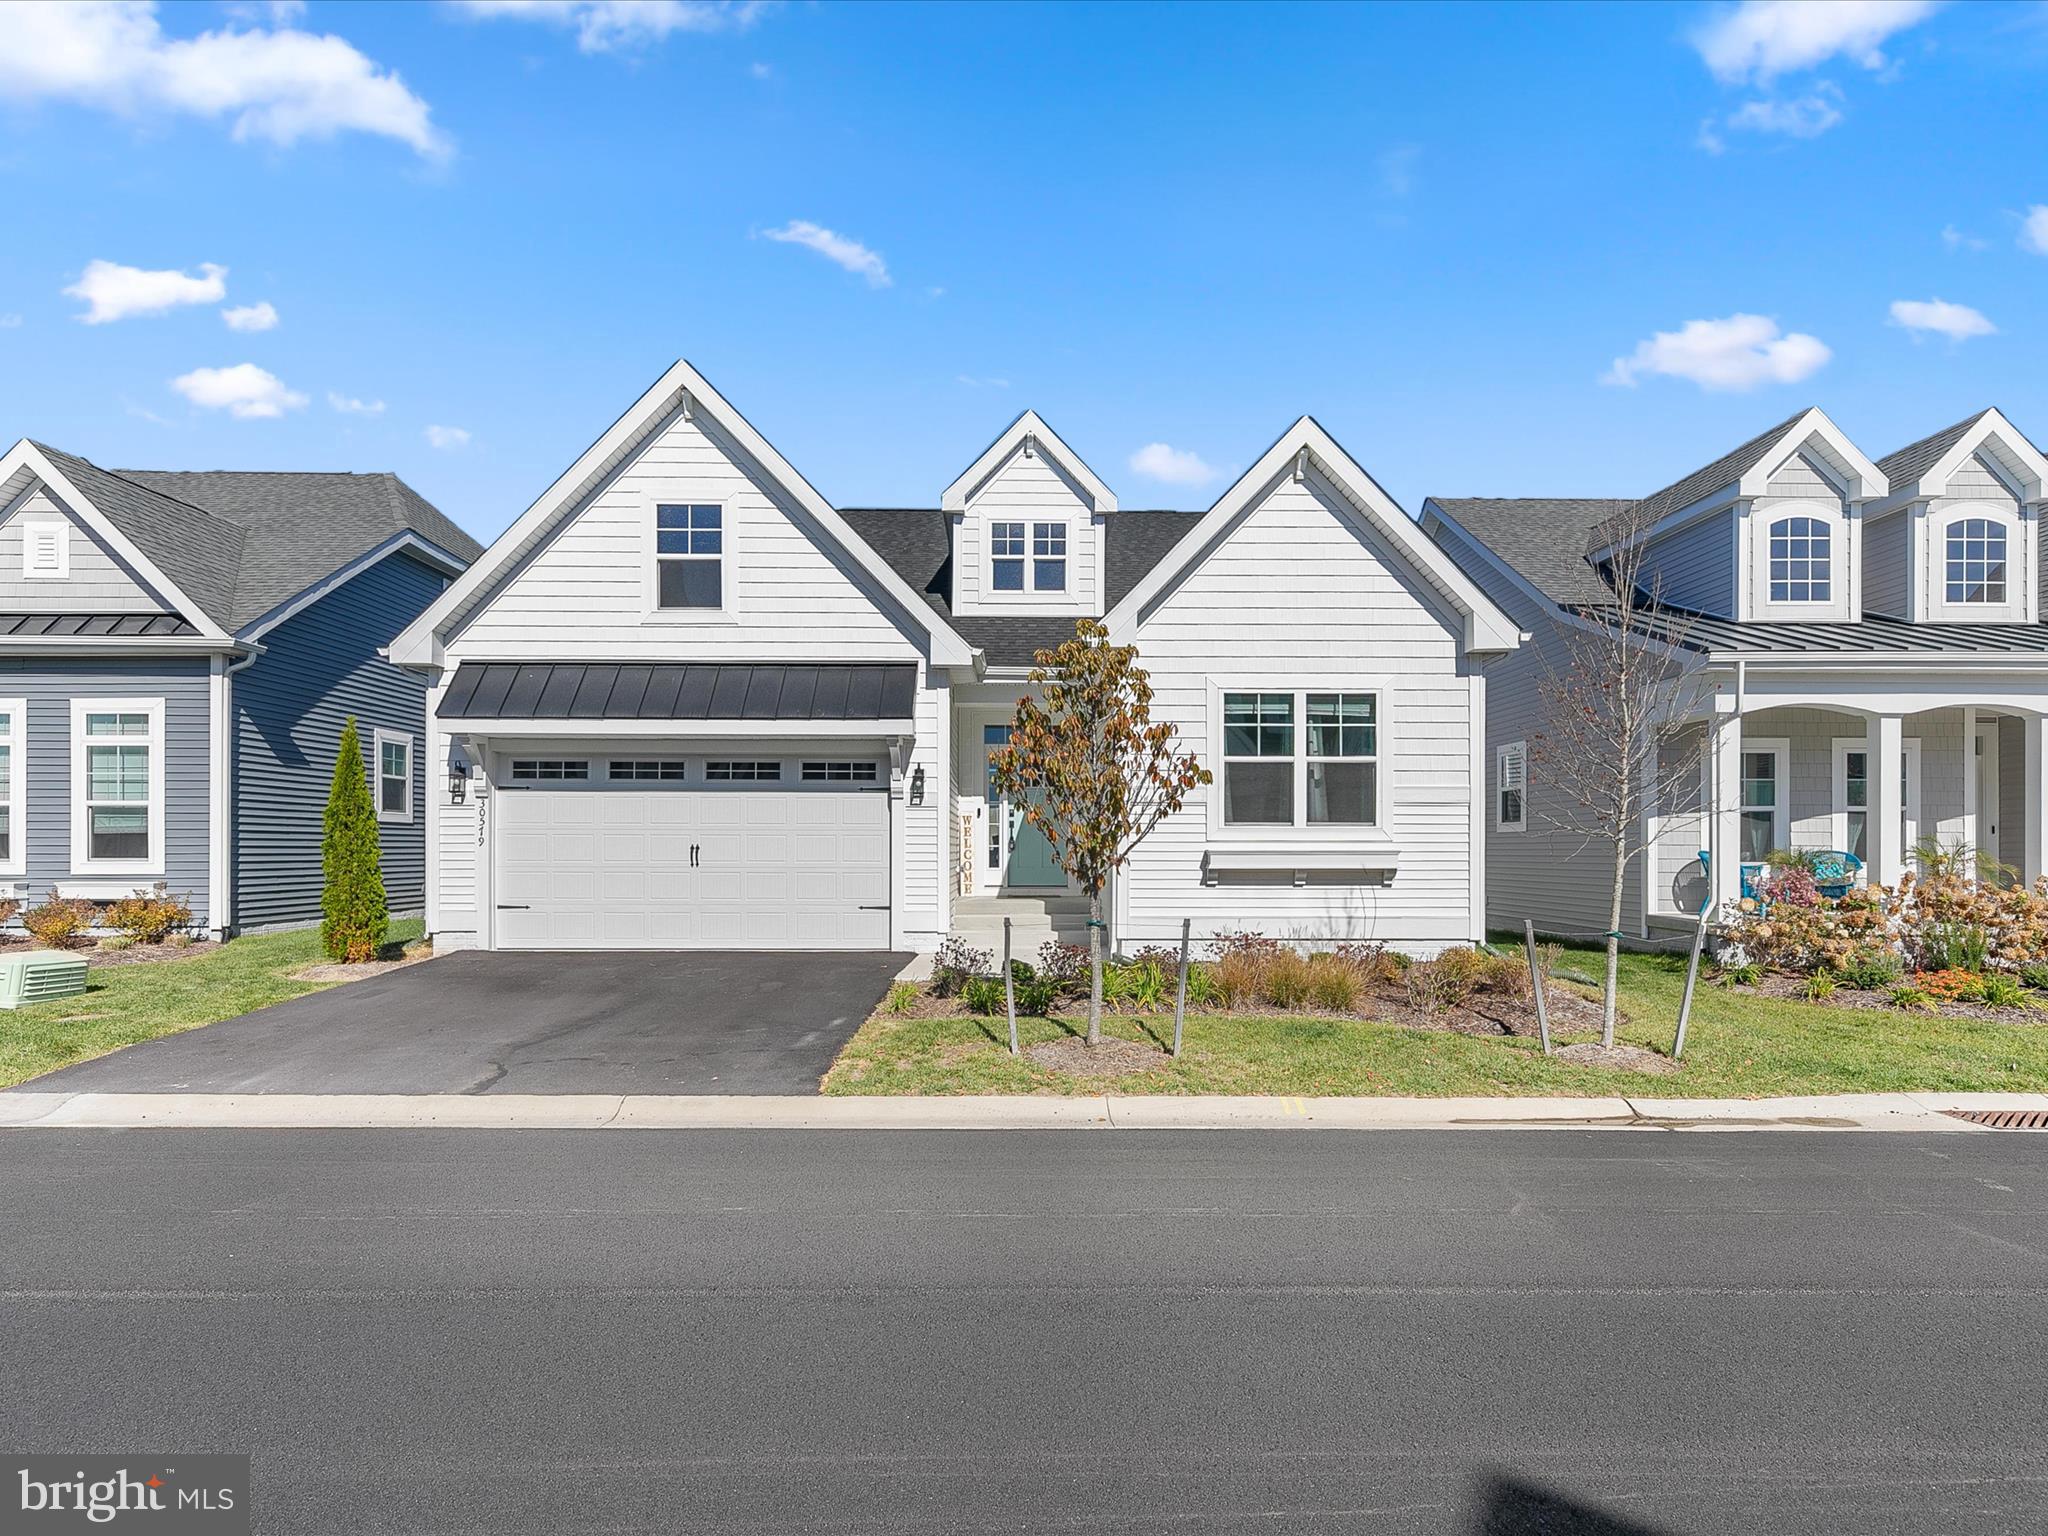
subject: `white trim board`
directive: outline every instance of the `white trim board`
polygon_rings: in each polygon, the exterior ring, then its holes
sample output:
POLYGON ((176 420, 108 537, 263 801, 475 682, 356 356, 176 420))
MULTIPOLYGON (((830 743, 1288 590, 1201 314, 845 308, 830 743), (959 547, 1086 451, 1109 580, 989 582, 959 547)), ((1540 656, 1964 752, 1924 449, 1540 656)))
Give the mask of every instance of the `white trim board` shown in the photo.
POLYGON ((1117 511, 1117 496, 1033 409, 1023 411, 943 493, 940 506, 945 513, 964 512, 969 501, 1009 458, 1021 448, 1045 451, 1055 464, 1088 493, 1095 514, 1117 511))

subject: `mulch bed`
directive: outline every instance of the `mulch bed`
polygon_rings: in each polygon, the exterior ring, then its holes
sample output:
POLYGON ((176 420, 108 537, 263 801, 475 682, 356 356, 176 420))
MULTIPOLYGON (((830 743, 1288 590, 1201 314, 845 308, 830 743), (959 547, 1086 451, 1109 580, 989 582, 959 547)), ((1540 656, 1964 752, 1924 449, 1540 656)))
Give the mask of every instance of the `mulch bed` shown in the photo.
POLYGON ((1673 1074, 1679 1070, 1679 1064, 1667 1057, 1643 1047, 1622 1043, 1607 1047, 1595 1041, 1572 1043, 1558 1048, 1553 1053, 1554 1059, 1573 1064, 1648 1074, 1673 1074))
POLYGON ((432 945, 421 943, 398 955, 357 963, 320 962, 300 967, 288 973, 292 979, 311 982, 345 982, 371 978, 433 958, 432 945))
MULTIPOLYGON (((193 958, 220 949, 219 941, 203 940, 180 946, 168 943, 131 945, 111 948, 95 943, 57 952, 84 954, 90 968, 104 968, 193 958)), ((0 937, 0 957, 40 947, 25 937, 0 937)))
MULTIPOLYGON (((1737 994, 1811 1003, 1821 1007, 1878 1011, 1911 1016, 1934 1016, 2027 1026, 2048 1024, 2048 1005, 2039 1000, 2019 1008, 1996 1008, 1978 1002, 1940 1001, 1927 1008, 1903 1009, 1893 1004, 1885 992, 1864 991, 1841 985, 1824 1001, 1807 998, 1805 976, 1770 971, 1754 986, 1731 986, 1726 989, 1737 994)), ((1911 985, 1911 977, 1904 977, 1900 985, 1911 985)))
POLYGON ((1167 1053, 1148 1043, 1106 1037, 1100 1046, 1089 1046, 1084 1037, 1066 1037, 1029 1046, 1023 1053, 1034 1065, 1069 1075, 1082 1077, 1121 1076, 1165 1067, 1171 1059, 1167 1053))

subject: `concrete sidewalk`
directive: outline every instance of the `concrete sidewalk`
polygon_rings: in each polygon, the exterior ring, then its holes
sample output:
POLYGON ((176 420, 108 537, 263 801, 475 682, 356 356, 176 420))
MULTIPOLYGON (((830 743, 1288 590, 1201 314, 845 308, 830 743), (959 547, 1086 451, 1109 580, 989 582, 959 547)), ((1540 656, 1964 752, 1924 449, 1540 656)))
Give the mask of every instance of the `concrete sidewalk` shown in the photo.
POLYGON ((1136 1130, 1564 1128, 1694 1130, 1912 1130, 1967 1134, 1980 1129, 1943 1113, 1952 1110, 2048 1110, 2048 1094, 1932 1093, 1849 1095, 1747 1100, 1621 1098, 1346 1098, 1107 1096, 856 1097, 713 1095, 553 1095, 161 1094, 0 1092, 0 1128, 160 1128, 665 1129, 1065 1129, 1136 1130))

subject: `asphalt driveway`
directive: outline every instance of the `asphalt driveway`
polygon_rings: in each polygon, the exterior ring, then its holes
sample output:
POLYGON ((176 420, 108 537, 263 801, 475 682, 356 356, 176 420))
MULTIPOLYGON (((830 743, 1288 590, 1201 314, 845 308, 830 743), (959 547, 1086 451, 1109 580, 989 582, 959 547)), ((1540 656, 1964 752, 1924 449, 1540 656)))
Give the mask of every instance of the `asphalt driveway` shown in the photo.
POLYGON ((877 1003, 908 956, 881 953, 648 953, 469 952, 450 955, 124 1050, 47 1075, 23 1087, 38 1091, 245 1093, 481 1093, 782 1094, 814 1092, 838 1051, 877 1003))

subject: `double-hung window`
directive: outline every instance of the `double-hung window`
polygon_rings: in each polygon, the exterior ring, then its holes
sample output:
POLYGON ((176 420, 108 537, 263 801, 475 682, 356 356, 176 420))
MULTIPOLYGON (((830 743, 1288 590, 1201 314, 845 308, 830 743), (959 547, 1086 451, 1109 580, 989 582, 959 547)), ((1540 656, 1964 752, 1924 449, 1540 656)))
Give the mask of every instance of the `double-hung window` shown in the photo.
POLYGON ((1380 821, 1378 785, 1380 721, 1378 695, 1369 691, 1261 691, 1223 693, 1223 823, 1228 826, 1377 826, 1380 821))
POLYGON ((1497 828, 1502 831, 1522 831, 1526 825, 1527 743, 1518 741, 1497 748, 1496 761, 1497 828))
POLYGON ((1068 530, 1065 522, 1037 522, 1032 525, 1032 586, 1034 591, 1065 591, 1067 583, 1067 550, 1068 530))
POLYGON ((78 870, 161 874, 163 803, 163 700, 77 700, 73 701, 74 800, 73 823, 73 863, 78 870))
POLYGON ((999 521, 990 523, 991 590, 999 592, 1019 592, 1024 591, 1026 535, 1025 523, 1020 522, 999 521))
POLYGON ((23 820, 26 772, 24 757, 26 734, 26 705, 23 699, 0 700, 0 871, 19 874, 23 869, 26 832, 23 820))
POLYGON ((723 507, 715 504, 661 504, 655 508, 656 605, 662 609, 718 609, 724 605, 723 507))
POLYGON ((2006 571, 2007 549, 2006 530, 1999 521, 1983 518, 1961 518, 1947 525, 1945 558, 1945 597, 1950 604, 1998 604, 2006 602, 2006 571))
POLYGON ((379 729, 373 731, 373 749, 376 766, 377 820, 384 822, 410 822, 413 818, 412 783, 413 737, 408 733, 379 729))

